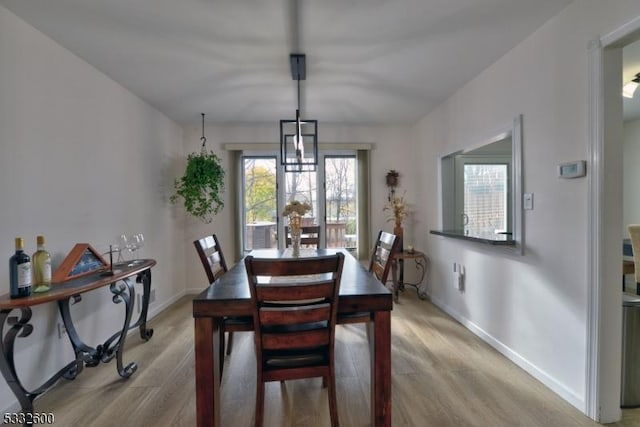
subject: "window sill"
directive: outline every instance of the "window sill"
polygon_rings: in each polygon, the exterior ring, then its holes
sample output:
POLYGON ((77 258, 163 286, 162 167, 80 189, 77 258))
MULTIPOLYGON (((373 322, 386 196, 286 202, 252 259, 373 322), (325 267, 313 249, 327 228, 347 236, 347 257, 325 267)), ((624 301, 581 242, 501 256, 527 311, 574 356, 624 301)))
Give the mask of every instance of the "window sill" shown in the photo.
POLYGON ((430 233, 433 234, 458 239, 477 242, 495 246, 515 246, 517 242, 513 239, 511 234, 467 234, 462 230, 431 230, 430 233))

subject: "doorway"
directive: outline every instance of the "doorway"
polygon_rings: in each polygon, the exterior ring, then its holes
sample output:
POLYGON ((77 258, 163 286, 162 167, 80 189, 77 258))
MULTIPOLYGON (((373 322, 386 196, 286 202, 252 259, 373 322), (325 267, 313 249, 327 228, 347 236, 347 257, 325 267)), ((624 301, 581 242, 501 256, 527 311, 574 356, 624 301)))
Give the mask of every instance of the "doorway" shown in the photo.
POLYGON ((601 422, 611 422, 620 418, 621 341, 622 293, 620 286, 611 285, 620 283, 622 259, 622 174, 623 106, 621 98, 622 80, 623 48, 633 42, 640 39, 640 16, 615 31, 592 42, 589 48, 589 124, 589 157, 590 171, 588 175, 589 195, 589 249, 589 292, 587 352, 587 385, 586 408, 589 416, 601 422))

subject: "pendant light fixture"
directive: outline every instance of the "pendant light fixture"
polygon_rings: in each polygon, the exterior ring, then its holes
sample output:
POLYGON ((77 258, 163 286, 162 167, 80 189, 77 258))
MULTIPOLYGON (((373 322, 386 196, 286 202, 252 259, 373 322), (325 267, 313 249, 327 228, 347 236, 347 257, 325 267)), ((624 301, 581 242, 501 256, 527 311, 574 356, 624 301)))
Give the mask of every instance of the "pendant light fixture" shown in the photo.
POLYGON ((296 116, 295 120, 280 120, 280 137, 281 163, 284 167, 285 172, 296 172, 315 171, 318 163, 317 128, 317 120, 303 120, 301 116, 300 107, 300 81, 306 79, 306 58, 305 54, 290 54, 290 61, 292 78, 297 81, 297 103, 296 116))

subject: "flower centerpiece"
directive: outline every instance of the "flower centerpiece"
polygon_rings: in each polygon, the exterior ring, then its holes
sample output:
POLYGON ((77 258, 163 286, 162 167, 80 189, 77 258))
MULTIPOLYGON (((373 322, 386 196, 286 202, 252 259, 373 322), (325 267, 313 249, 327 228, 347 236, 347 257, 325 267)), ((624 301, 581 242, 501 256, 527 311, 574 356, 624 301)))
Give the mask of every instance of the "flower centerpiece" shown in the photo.
POLYGON ((296 214, 301 217, 311 210, 311 206, 305 202, 301 202, 296 200, 294 200, 285 205, 282 215, 285 216, 289 216, 292 214, 296 214))
POLYGON ((383 211, 388 211, 390 212, 387 218, 387 222, 394 221, 394 233, 399 239, 400 241, 399 246, 401 251, 403 247, 403 233, 402 222, 409 214, 407 206, 403 196, 400 197, 394 196, 384 205, 383 211))
POLYGON ((301 232, 301 217, 311 210, 311 206, 305 202, 301 202, 296 200, 293 200, 288 203, 283 211, 282 215, 289 217, 289 224, 291 235, 291 239, 294 256, 299 255, 300 240, 301 232))

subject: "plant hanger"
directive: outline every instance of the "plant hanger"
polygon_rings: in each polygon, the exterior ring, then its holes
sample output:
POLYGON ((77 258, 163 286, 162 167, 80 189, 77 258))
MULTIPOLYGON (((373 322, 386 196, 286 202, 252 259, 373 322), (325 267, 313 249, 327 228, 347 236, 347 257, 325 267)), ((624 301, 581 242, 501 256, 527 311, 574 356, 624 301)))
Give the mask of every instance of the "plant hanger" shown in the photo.
POLYGON ((201 140, 202 142, 201 151, 206 151, 206 146, 205 127, 204 121, 205 117, 205 113, 201 113, 202 117, 202 135, 201 140))

